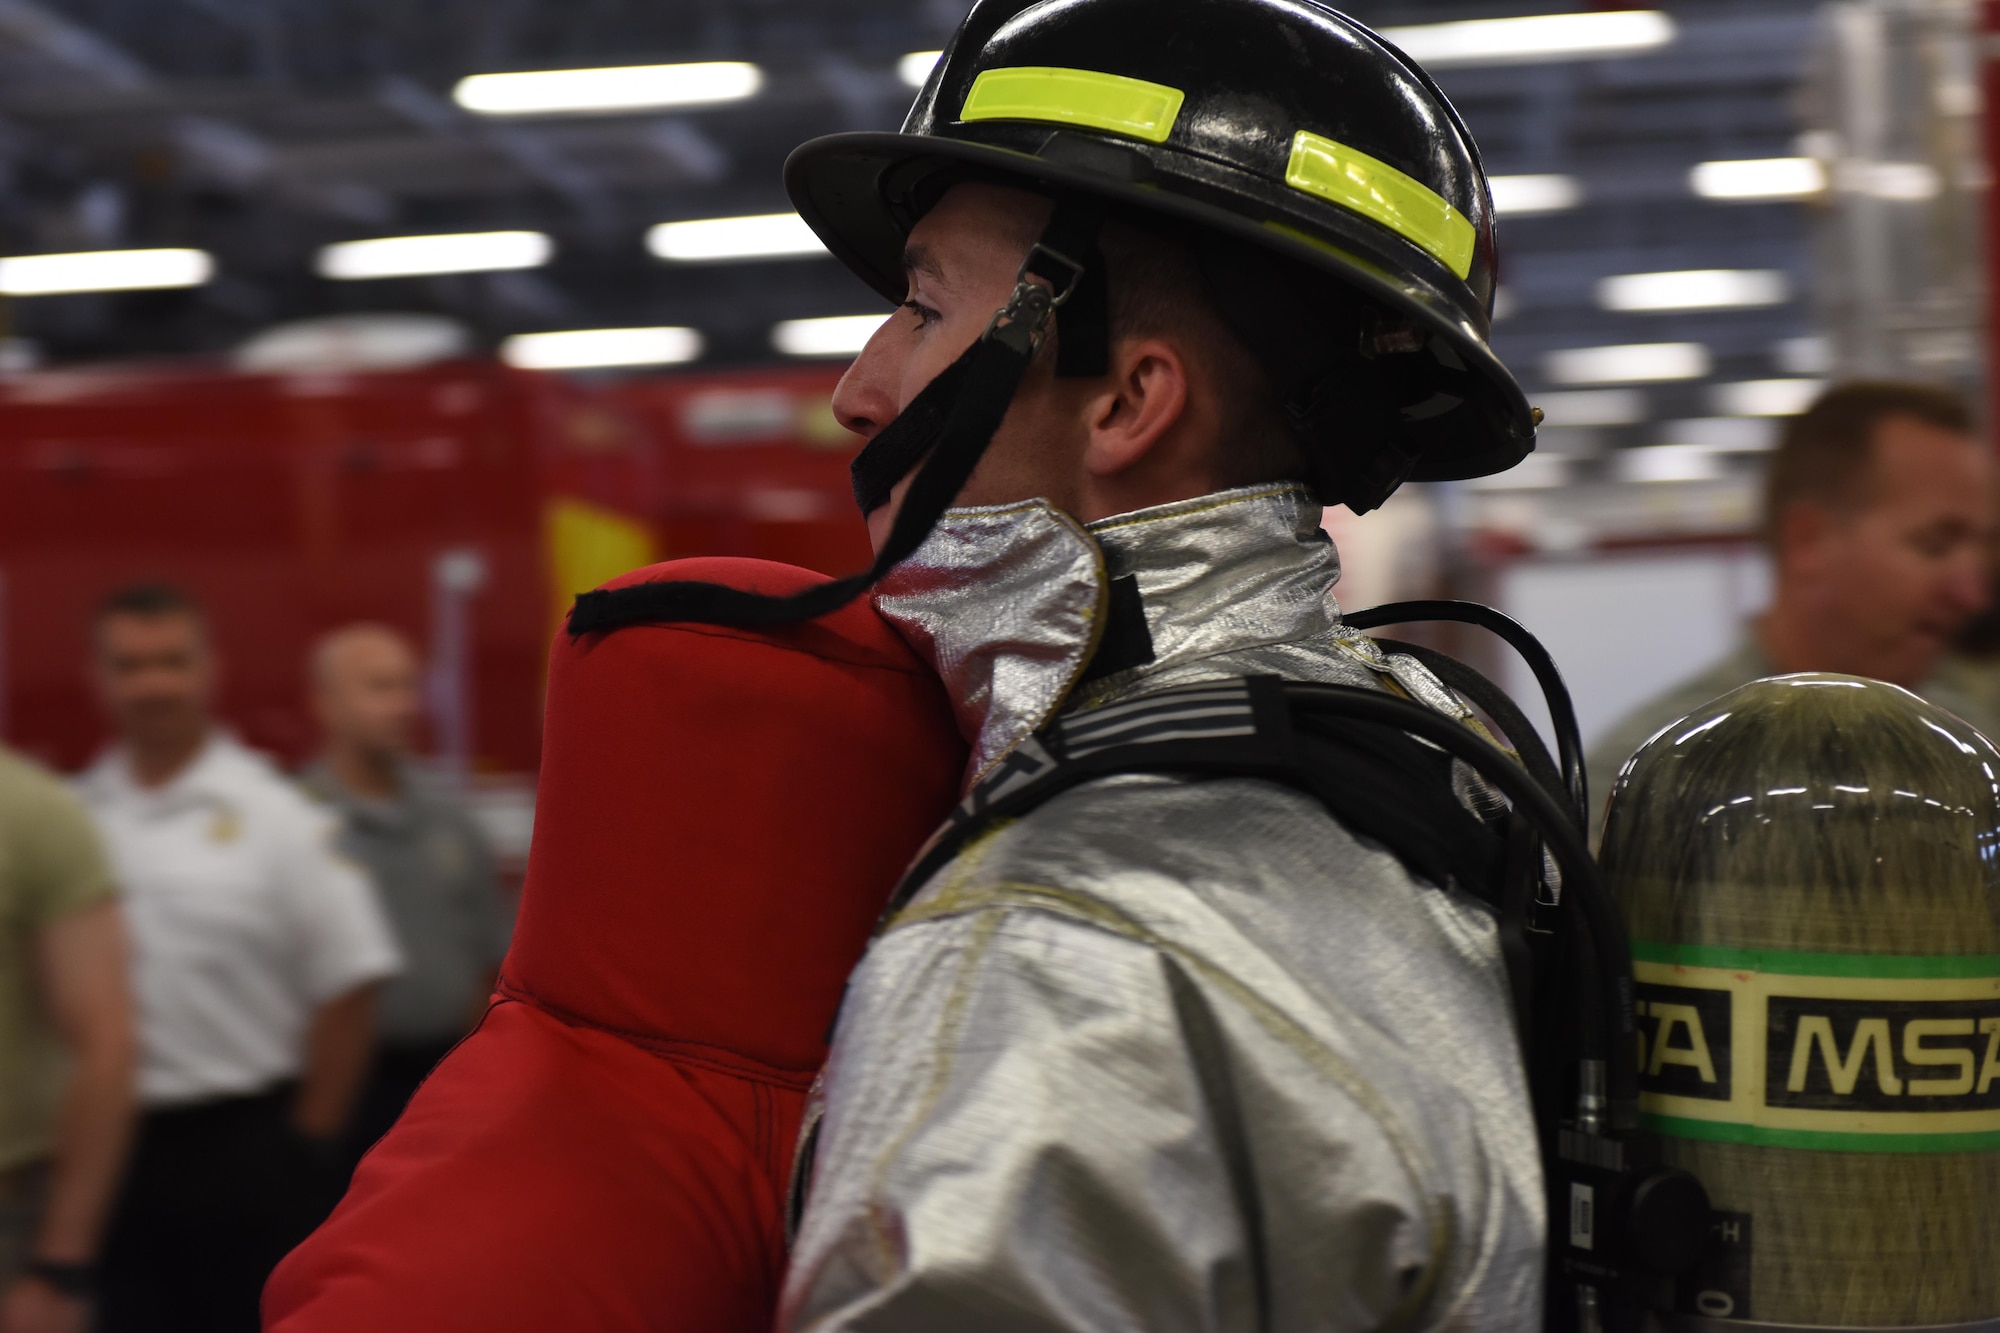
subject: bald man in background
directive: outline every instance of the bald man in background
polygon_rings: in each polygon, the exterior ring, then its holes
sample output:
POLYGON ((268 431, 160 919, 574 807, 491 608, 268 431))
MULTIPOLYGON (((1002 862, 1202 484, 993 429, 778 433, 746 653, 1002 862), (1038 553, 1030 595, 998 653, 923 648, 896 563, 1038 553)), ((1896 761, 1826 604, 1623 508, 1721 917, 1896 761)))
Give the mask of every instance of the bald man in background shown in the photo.
POLYGON ((491 853, 484 837, 466 810, 412 765, 413 740, 422 712, 420 663, 408 641, 388 626, 357 623, 334 631, 318 642, 310 664, 313 707, 324 737, 322 751, 300 778, 309 793, 338 812, 343 823, 342 850, 369 870, 405 956, 405 969, 381 993, 379 1009, 379 1045, 371 1077, 353 1117, 351 1139, 355 1160, 389 1128, 431 1068, 474 1025, 485 1006, 508 941, 509 924, 499 902, 491 853))

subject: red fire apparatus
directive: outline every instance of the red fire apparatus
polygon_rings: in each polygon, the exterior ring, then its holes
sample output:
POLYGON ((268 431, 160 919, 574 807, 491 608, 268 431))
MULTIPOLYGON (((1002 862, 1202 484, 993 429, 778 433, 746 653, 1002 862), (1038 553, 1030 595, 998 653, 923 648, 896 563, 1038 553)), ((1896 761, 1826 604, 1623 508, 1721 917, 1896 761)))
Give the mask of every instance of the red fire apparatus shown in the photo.
POLYGON ((846 493, 845 464, 853 449, 826 406, 838 370, 825 367, 584 383, 470 360, 405 371, 249 374, 213 368, 137 367, 48 371, 0 378, 0 735, 63 770, 82 765, 103 739, 85 679, 87 617, 98 599, 127 581, 165 579, 187 587, 209 608, 223 664, 221 714, 250 743, 294 761, 313 741, 303 699, 308 645, 327 628, 361 618, 390 623, 424 646, 430 661, 434 738, 441 766, 470 774, 531 776, 537 766, 542 668, 549 635, 573 593, 652 559, 707 553, 758 555, 844 573, 865 563, 866 544, 846 493))

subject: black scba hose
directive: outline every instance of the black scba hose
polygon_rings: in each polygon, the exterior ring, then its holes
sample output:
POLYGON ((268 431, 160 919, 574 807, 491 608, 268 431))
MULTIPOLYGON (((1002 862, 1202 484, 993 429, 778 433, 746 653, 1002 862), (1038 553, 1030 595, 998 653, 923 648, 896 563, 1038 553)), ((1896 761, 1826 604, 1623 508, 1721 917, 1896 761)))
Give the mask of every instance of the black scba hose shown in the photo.
POLYGON ((1531 905, 1525 890, 1502 896, 1499 932, 1513 987, 1550 1195, 1550 1291, 1543 1318, 1547 1333, 1624 1333, 1638 1328, 1672 1281, 1692 1267, 1706 1244, 1710 1215, 1707 1195, 1694 1176, 1659 1165, 1640 1126, 1634 982, 1629 937, 1586 844, 1587 782, 1574 707, 1552 657, 1524 627, 1492 608, 1462 601, 1414 601, 1380 606, 1344 617, 1351 628, 1445 620, 1476 625, 1501 636, 1528 663, 1543 691, 1556 733, 1560 767, 1517 705, 1479 672, 1436 650, 1382 640, 1384 649, 1408 652, 1496 721, 1520 755, 1519 761, 1459 723, 1420 705, 1379 692, 1287 682, 1286 696, 1296 719, 1340 719, 1393 725, 1463 761, 1504 794, 1531 834, 1524 847, 1519 824, 1510 835, 1510 873, 1540 874, 1536 837, 1554 860, 1562 881, 1558 912, 1574 1004, 1534 1002, 1539 959, 1523 932, 1531 905), (1573 1055, 1576 1087, 1563 1087, 1563 1071, 1573 1055))
MULTIPOLYGON (((1555 731, 1563 779, 1575 808, 1577 822, 1586 828, 1589 820, 1588 791, 1580 732, 1571 697, 1550 653, 1523 625, 1499 611, 1479 603, 1453 600, 1415 600, 1384 605, 1342 615, 1345 623, 1352 628, 1365 630, 1381 626, 1429 621, 1447 621, 1473 625, 1488 630, 1508 643, 1531 669, 1542 692, 1555 731)), ((1518 736, 1509 731, 1509 738, 1518 748, 1534 742, 1533 732, 1518 736)))

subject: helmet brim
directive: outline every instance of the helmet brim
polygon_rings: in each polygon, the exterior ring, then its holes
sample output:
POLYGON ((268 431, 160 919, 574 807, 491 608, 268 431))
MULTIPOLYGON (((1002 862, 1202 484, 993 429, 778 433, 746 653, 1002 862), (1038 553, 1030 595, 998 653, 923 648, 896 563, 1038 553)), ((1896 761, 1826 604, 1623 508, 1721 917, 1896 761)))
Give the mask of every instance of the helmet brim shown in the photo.
POLYGON ((795 208, 836 258, 890 302, 901 302, 907 292, 902 255, 913 216, 890 200, 884 184, 892 175, 905 190, 934 171, 967 170, 1044 194, 1080 193, 1105 198, 1124 211, 1168 217, 1235 237, 1346 284, 1387 307, 1417 321, 1456 352, 1490 398, 1490 406, 1504 428, 1481 445, 1426 453, 1409 477, 1418 481, 1458 480, 1495 474, 1516 464, 1534 448, 1535 422, 1524 393, 1487 344, 1485 334, 1441 288, 1424 281, 1418 266, 1404 265, 1402 273, 1369 256, 1375 240, 1357 220, 1350 247, 1274 222, 1267 223, 1155 184, 1117 179, 1102 170, 992 145, 939 136, 881 132, 856 132, 821 137, 803 144, 788 157, 783 176, 795 208))

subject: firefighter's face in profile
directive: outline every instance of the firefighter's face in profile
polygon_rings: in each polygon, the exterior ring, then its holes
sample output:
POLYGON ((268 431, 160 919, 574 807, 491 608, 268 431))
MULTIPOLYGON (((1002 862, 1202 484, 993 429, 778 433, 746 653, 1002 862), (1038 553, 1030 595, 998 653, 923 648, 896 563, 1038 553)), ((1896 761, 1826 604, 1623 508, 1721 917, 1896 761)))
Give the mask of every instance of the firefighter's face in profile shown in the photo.
POLYGON ((96 627, 94 672, 100 700, 110 722, 123 740, 144 748, 183 745, 206 730, 215 678, 213 655, 204 626, 192 615, 175 612, 162 614, 110 614, 96 627))
MULTIPOLYGON (((1084 521, 1211 488, 1182 474, 1198 445, 1201 412, 1189 410, 1188 361, 1170 339, 1113 338, 1111 372, 1100 379, 1057 379, 1053 346, 1046 345, 1031 367, 1002 426, 958 500, 959 505, 1000 504, 1039 496, 1084 521)), ((967 183, 954 186, 912 230, 905 252, 907 300, 874 335, 836 389, 832 406, 842 425, 870 439, 982 334, 1011 293, 1023 260, 1045 224, 1052 205, 1038 195, 997 186, 967 183)), ((870 537, 880 549, 909 480, 907 476, 888 502, 868 517, 870 537)))

